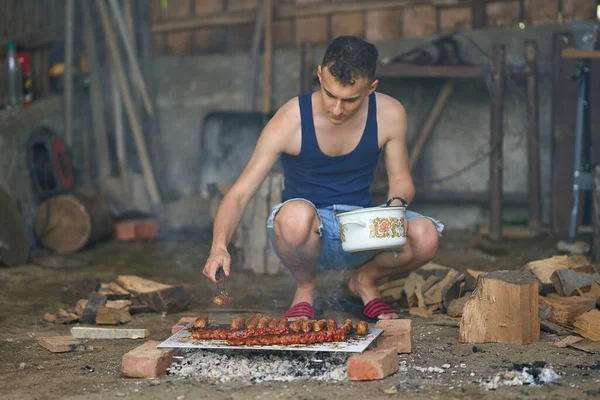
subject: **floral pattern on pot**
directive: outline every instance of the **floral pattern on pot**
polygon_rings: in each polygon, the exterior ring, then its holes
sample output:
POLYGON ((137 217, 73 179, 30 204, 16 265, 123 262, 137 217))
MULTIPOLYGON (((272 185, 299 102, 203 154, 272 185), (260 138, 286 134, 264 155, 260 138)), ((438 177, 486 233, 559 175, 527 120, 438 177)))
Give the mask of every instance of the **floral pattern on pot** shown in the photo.
POLYGON ((370 220, 369 223, 369 237, 378 239, 387 238, 394 238, 401 237, 405 235, 404 219, 396 217, 377 217, 370 220))
POLYGON ((346 241, 345 230, 343 226, 341 226, 341 241, 345 243, 346 241))

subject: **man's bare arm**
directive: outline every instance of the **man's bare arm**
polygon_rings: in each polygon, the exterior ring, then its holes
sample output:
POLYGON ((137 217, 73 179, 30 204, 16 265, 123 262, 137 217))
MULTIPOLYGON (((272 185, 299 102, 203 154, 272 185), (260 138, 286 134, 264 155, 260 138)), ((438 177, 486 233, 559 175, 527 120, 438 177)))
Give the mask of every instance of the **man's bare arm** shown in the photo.
POLYGON ((384 154, 389 186, 388 193, 388 199, 395 197, 400 197, 410 204, 414 198, 415 194, 415 189, 410 169, 410 163, 407 145, 407 117, 405 109, 400 103, 392 99, 388 99, 386 106, 390 108, 386 111, 385 132, 387 140, 385 147, 384 154))
POLYGON ((294 113, 294 101, 292 100, 283 106, 267 124, 261 133, 251 157, 241 174, 231 188, 227 191, 218 208, 214 223, 211 253, 203 272, 214 282, 214 275, 218 267, 222 266, 227 277, 230 269, 227 248, 249 201, 254 195, 281 154, 289 147, 295 127, 299 122, 295 122, 296 117, 294 113))

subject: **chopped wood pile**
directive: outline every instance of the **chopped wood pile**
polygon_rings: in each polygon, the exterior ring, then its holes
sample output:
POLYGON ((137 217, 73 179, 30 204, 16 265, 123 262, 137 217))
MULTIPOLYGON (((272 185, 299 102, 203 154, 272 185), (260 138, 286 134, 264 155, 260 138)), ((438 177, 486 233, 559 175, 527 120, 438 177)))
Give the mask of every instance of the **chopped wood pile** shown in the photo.
POLYGON ((433 319, 443 313, 446 319, 455 320, 460 329, 459 341, 469 343, 497 342, 526 344, 539 341, 541 330, 560 335, 575 335, 559 345, 576 347, 583 350, 600 352, 600 275, 593 264, 583 255, 560 255, 527 263, 521 269, 490 272, 468 269, 462 274, 451 268, 431 262, 410 273, 408 277, 381 284, 379 288, 384 300, 397 303, 412 315, 433 319))
POLYGON ((183 287, 165 284, 132 275, 121 275, 113 282, 103 283, 98 279, 85 279, 73 282, 62 289, 62 301, 67 307, 59 308, 56 313, 47 313, 42 317, 45 321, 65 324, 77 322, 86 324, 109 325, 116 325, 128 323, 132 320, 131 314, 152 312, 165 313, 183 312, 191 302, 191 296, 187 295, 183 287))

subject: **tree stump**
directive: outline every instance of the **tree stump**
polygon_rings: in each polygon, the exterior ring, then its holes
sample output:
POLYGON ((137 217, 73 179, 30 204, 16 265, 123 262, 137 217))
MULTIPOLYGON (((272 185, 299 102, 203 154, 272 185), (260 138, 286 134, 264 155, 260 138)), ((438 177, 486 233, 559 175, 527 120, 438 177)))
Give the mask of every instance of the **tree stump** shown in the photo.
MULTIPOLYGON (((251 271, 257 274, 266 275, 275 275, 284 271, 284 265, 274 252, 270 243, 266 226, 272 207, 281 202, 281 195, 283 188, 283 173, 274 172, 269 174, 248 204, 236 231, 232 239, 231 243, 236 252, 236 261, 232 261, 233 269, 238 265, 245 271, 251 271)), ((214 221, 217 208, 223 195, 229 187, 216 185, 211 185, 211 215, 214 221)))
POLYGON ((538 312, 538 282, 536 277, 528 271, 517 270, 513 271, 499 271, 483 274, 478 277, 476 287, 464 308, 460 323, 459 342, 464 343, 485 343, 489 342, 521 344, 528 344, 538 342, 540 338, 540 322, 538 312))

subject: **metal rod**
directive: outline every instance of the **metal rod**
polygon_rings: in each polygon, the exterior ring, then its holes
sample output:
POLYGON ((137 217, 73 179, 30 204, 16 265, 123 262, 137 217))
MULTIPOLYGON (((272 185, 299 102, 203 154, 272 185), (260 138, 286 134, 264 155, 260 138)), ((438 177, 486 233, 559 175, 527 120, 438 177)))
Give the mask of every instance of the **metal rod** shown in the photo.
POLYGON ((541 189, 540 166, 539 129, 539 88, 537 56, 538 52, 536 40, 527 40, 525 43, 525 55, 527 63, 527 96, 528 100, 527 107, 528 131, 528 185, 529 207, 529 226, 537 231, 541 225, 541 189))
POLYGON ((136 53, 129 37, 128 29, 126 26, 119 6, 115 0, 107 0, 111 9, 120 35, 123 42, 124 43, 130 66, 133 72, 133 81, 142 97, 146 110, 149 115, 153 115, 153 108, 143 76, 136 58, 136 53))
POLYGON ((490 196, 489 215, 489 235, 491 240, 497 242, 501 241, 502 237, 503 163, 503 107, 505 83, 505 45, 494 45, 493 50, 494 65, 492 71, 491 124, 490 147, 491 145, 489 192, 490 196))

